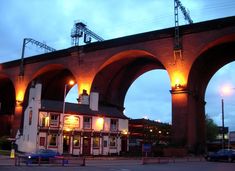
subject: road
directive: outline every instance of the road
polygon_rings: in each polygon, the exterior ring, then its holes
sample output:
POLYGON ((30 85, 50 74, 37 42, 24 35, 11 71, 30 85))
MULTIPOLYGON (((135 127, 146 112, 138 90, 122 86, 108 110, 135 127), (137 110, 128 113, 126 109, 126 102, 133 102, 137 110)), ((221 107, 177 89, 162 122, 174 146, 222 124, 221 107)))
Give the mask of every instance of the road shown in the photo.
POLYGON ((24 166, 4 165, 0 165, 0 171, 52 171, 56 170, 57 171, 65 171, 63 170, 70 171, 105 171, 149 171, 202 171, 234 171, 235 169, 235 162, 231 163, 222 162, 218 162, 196 161, 178 161, 166 163, 154 164, 149 164, 143 165, 141 164, 141 160, 89 160, 91 161, 87 161, 87 165, 85 167, 81 166, 65 166, 65 167, 46 165, 48 166, 40 166, 34 165, 28 166, 22 165, 24 166))

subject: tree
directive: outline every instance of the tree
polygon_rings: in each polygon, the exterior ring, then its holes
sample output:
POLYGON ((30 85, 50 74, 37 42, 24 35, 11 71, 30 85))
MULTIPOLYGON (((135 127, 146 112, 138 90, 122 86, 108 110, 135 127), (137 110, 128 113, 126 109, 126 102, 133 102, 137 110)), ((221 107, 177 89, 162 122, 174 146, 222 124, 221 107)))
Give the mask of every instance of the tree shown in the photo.
POLYGON ((215 140, 219 133, 219 131, 218 126, 214 123, 213 119, 211 119, 207 114, 206 116, 205 122, 206 124, 206 138, 207 142, 211 142, 215 140))

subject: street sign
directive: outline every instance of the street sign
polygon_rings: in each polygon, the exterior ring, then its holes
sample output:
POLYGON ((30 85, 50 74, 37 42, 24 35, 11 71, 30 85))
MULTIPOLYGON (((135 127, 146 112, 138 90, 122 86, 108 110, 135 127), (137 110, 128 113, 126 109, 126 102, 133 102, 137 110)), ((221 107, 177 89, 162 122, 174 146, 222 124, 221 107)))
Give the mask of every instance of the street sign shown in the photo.
POLYGON ((142 152, 151 152, 151 144, 143 144, 142 147, 142 152))

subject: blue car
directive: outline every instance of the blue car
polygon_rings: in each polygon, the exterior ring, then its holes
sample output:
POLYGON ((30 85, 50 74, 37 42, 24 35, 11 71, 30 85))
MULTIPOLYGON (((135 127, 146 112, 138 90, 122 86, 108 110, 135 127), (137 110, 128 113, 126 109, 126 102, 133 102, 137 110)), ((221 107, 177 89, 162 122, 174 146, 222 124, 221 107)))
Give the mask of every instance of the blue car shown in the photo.
POLYGON ((54 157, 59 156, 61 155, 57 152, 49 149, 41 149, 37 151, 35 152, 37 153, 33 153, 25 154, 25 158, 27 159, 27 163, 29 163, 38 162, 40 158, 41 161, 49 161, 50 158, 56 158, 54 157))
POLYGON ((231 162, 235 161, 235 150, 233 149, 222 149, 214 153, 210 153, 205 156, 205 159, 208 161, 226 161, 231 162))

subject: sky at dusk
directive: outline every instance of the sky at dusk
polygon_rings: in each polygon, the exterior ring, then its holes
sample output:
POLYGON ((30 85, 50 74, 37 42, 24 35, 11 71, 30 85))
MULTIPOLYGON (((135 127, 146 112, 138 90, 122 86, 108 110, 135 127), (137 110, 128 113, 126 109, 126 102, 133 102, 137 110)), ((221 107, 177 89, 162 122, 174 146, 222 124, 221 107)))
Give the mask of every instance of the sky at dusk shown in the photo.
MULTIPOLYGON (((31 38, 44 43, 56 49, 63 49, 71 47, 71 40, 70 36, 71 30, 75 21, 80 20, 89 26, 87 27, 106 40, 144 32, 166 28, 174 26, 174 0, 21 0, 1 0, 0 11, 0 63, 20 59, 21 55, 23 38, 31 38)), ((166 70, 153 70, 142 75, 133 83, 129 89, 125 99, 125 114, 131 118, 140 118, 147 117, 152 120, 159 120, 163 122, 171 123, 171 106, 170 81, 166 70)), ((221 69, 214 75, 208 85, 206 93, 206 113, 219 125, 221 125, 221 97, 219 91, 222 85, 229 84, 235 88, 235 62, 232 62, 221 69)), ((191 17, 195 23, 203 21, 235 15, 235 0, 180 0, 183 4, 190 12, 191 17)), ((235 131, 235 92, 224 98, 225 104, 225 126, 229 126, 230 130, 235 131)), ((42 53, 42 50, 29 45, 26 47, 25 57, 42 53)), ((75 86, 67 97, 67 101, 76 102, 77 94, 77 89, 75 86)), ((180 13, 180 25, 187 24, 180 13)))

